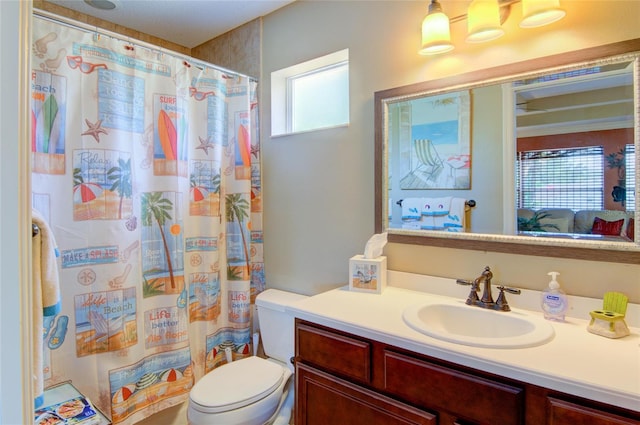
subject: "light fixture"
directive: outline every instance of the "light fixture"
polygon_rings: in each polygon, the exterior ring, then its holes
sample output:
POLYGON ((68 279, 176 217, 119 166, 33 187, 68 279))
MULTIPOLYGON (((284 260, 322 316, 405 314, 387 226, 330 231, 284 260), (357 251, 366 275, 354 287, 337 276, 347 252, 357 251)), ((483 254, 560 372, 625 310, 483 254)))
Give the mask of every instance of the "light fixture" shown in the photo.
POLYGON ((465 40, 470 43, 476 43, 494 40, 505 34, 502 25, 510 15, 512 5, 516 3, 522 3, 522 20, 519 27, 530 28, 546 25, 565 17, 566 12, 559 7, 559 0, 472 0, 466 14, 454 17, 450 19, 443 11, 438 0, 431 0, 427 14, 422 23, 421 55, 431 55, 443 53, 453 50, 454 46, 451 41, 450 24, 467 19, 468 34, 465 40))
POLYGON ((523 28, 530 28, 537 27, 549 24, 561 19, 565 16, 566 12, 560 8, 559 0, 522 0, 522 14, 523 18, 519 25, 523 28))
POLYGON ((112 10, 116 8, 118 4, 118 0, 84 0, 86 4, 97 9, 104 10, 112 10))
POLYGON ((468 32, 466 39, 467 42, 475 43, 488 41, 496 39, 504 35, 504 31, 501 26, 500 19, 500 8, 498 0, 473 0, 470 5, 467 12, 468 32))
POLYGON ((419 52, 422 55, 429 55, 442 53, 450 51, 455 47, 451 42, 449 22, 449 18, 442 11, 440 3, 436 0, 432 0, 427 13, 422 23, 422 39, 421 48, 419 52))

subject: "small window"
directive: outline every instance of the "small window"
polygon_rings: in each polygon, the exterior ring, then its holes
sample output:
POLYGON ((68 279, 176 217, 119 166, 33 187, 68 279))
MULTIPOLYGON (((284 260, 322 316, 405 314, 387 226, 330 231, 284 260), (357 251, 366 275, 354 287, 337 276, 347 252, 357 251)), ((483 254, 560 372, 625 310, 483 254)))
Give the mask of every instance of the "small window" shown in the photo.
POLYGON ((274 72, 271 77, 272 101, 271 109, 272 123, 272 136, 296 133, 340 126, 349 125, 349 72, 348 49, 274 72))
POLYGON ((517 176, 518 208, 529 208, 537 210, 543 208, 569 208, 575 211, 583 209, 602 209, 604 202, 603 186, 604 182, 603 147, 592 147, 519 152, 517 164, 518 170, 517 176))

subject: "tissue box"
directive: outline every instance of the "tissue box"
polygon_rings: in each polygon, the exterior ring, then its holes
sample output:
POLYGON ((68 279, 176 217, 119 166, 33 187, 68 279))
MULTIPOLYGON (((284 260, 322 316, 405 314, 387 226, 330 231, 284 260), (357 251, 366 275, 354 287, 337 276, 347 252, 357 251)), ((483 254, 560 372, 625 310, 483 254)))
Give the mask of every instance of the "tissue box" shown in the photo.
POLYGON ((356 255, 349 260, 349 290, 356 291, 374 293, 380 294, 386 287, 387 273, 387 261, 386 256, 382 256, 375 258, 366 258, 362 255, 356 255))

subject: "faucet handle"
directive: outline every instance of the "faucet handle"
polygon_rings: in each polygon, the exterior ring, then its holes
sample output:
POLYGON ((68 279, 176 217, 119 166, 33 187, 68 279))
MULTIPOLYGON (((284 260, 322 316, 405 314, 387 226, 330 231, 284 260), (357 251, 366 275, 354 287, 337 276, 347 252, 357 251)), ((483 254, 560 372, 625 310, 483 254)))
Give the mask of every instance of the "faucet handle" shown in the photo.
POLYGON ((456 283, 460 285, 473 286, 475 283, 475 281, 462 279, 456 279, 456 283))
POLYGON ((505 287, 504 285, 499 285, 501 286, 497 286, 500 292, 495 304, 498 309, 502 311, 510 311, 510 308, 506 299, 504 292, 508 292, 512 294, 521 294, 521 290, 516 288, 505 287))
POLYGON ((468 305, 475 305, 479 302, 479 298, 477 293, 479 290, 479 286, 477 280, 473 280, 456 279, 456 283, 460 285, 471 286, 470 292, 465 302, 468 305))
POLYGON ((500 291, 504 291, 508 292, 512 294, 521 294, 521 290, 516 288, 506 287, 502 285, 501 285, 497 287, 500 291))

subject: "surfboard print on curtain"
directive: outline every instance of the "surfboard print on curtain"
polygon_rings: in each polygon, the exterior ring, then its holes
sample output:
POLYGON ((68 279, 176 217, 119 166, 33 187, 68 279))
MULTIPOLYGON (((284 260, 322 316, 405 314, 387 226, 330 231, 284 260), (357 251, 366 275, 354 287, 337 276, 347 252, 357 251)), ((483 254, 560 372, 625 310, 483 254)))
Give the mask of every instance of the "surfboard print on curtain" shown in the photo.
POLYGON ((66 116, 66 77, 47 72, 33 71, 31 78, 32 84, 31 135, 32 169, 38 172, 48 174, 64 174, 65 164, 65 152, 64 148, 66 116))

